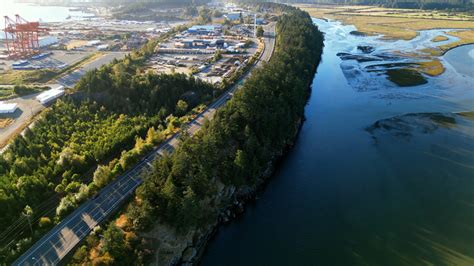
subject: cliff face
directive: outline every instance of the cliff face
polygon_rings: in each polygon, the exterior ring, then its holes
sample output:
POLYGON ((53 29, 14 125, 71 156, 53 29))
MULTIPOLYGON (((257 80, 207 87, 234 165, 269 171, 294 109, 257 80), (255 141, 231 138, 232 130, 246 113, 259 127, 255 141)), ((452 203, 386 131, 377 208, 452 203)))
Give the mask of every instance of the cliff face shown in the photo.
MULTIPOLYGON (((263 175, 257 178, 255 183, 251 186, 247 185, 238 188, 232 185, 227 186, 216 180, 217 192, 210 200, 222 206, 216 219, 208 225, 190 230, 185 233, 179 233, 173 228, 165 224, 157 223, 151 231, 142 236, 149 240, 156 248, 154 251, 154 258, 151 265, 197 265, 206 248, 207 244, 218 231, 220 226, 231 222, 245 211, 245 205, 256 200, 257 193, 262 189, 272 176, 275 167, 293 145, 294 142, 292 142, 279 152, 274 155, 272 160, 268 163, 267 168, 263 175)), ((294 123, 298 129, 292 139, 295 140, 303 123, 303 119, 299 119, 294 123)))

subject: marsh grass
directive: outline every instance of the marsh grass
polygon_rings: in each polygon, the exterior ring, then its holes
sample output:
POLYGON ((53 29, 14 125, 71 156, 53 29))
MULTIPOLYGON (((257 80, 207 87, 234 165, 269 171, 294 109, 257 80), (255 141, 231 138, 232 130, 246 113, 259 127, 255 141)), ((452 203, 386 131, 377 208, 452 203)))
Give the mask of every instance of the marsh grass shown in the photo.
POLYGON ((443 72, 444 74, 445 69, 442 63, 437 59, 430 61, 416 63, 418 64, 418 70, 423 73, 433 77, 441 75, 443 72))
POLYGON ((427 80, 417 71, 413 69, 390 69, 386 71, 387 77, 387 79, 391 81, 401 87, 408 87, 422 85, 427 83, 427 80))
POLYGON ((430 41, 435 42, 440 42, 444 41, 449 40, 449 38, 445 36, 440 36, 442 35, 438 36, 437 36, 430 41))
MULTIPOLYGON (((359 32, 369 35, 382 35, 386 39, 396 39, 411 40, 417 36, 417 31, 440 28, 461 29, 470 29, 474 30, 474 16, 458 13, 452 13, 437 11, 385 8, 366 6, 355 7, 347 6, 337 6, 339 7, 324 6, 316 7, 302 4, 301 8, 315 17, 337 19, 342 21, 347 24, 351 24, 356 26, 359 32)), ((474 43, 474 33, 465 33, 457 34, 451 34, 460 38, 460 43, 474 43)), ((456 46, 460 44, 453 44, 456 46)))

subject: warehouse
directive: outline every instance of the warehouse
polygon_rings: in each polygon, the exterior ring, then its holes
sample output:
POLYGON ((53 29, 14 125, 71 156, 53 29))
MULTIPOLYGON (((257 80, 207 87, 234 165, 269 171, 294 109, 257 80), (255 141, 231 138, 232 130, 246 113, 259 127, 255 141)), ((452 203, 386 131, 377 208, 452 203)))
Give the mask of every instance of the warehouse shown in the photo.
POLYGON ((0 101, 0 114, 11 114, 15 112, 18 108, 17 103, 5 103, 0 101))
POLYGON ((64 87, 62 86, 58 86, 58 87, 48 90, 38 95, 36 98, 41 104, 46 104, 60 97, 65 94, 64 87))
POLYGON ((222 28, 222 26, 218 25, 195 25, 191 27, 186 31, 190 34, 201 35, 208 35, 212 34, 213 35, 217 35, 221 32, 222 28))

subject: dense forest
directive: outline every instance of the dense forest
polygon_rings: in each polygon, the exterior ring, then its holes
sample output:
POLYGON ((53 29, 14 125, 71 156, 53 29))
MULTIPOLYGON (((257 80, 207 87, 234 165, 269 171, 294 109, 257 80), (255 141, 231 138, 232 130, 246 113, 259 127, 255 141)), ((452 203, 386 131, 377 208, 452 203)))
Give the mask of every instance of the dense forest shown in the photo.
POLYGON ((153 147, 178 130, 180 125, 188 121, 202 109, 202 105, 207 103, 220 94, 221 89, 183 74, 161 75, 143 72, 141 66, 146 57, 153 53, 156 42, 150 42, 139 51, 133 52, 125 58, 87 73, 74 88, 75 92, 56 103, 37 120, 32 127, 16 138, 0 156, 0 208, 2 212, 0 219, 0 262, 9 261, 81 203, 133 164, 153 147))
POLYGON ((147 231, 157 222, 167 224, 181 232, 202 226, 216 219, 223 202, 230 199, 218 199, 218 186, 241 186, 254 184, 267 169, 269 163, 277 157, 293 140, 303 116, 310 85, 321 55, 323 46, 323 35, 312 22, 310 17, 307 13, 285 5, 284 10, 286 14, 280 17, 277 24, 277 36, 276 51, 270 62, 262 68, 255 69, 252 75, 228 103, 217 111, 214 119, 204 125, 200 132, 193 136, 183 136, 180 146, 172 155, 155 161, 152 172, 144 177, 144 183, 137 191, 137 197, 126 209, 127 225, 119 228, 114 221, 104 231, 91 234, 87 239, 85 244, 76 251, 71 263, 97 263, 112 264, 117 263, 142 265, 150 253, 146 251, 139 236, 141 232, 147 231))
MULTIPOLYGON (((192 8, 196 9, 197 6, 204 5, 211 1, 203 0, 158 0, 156 1, 136 1, 130 2, 128 1, 122 2, 122 5, 114 5, 115 8, 112 9, 113 17, 119 19, 129 19, 147 21, 145 20, 164 21, 173 21, 185 19, 190 17, 187 11, 183 12, 182 8, 192 8)), ((116 4, 116 1, 112 1, 116 4)))

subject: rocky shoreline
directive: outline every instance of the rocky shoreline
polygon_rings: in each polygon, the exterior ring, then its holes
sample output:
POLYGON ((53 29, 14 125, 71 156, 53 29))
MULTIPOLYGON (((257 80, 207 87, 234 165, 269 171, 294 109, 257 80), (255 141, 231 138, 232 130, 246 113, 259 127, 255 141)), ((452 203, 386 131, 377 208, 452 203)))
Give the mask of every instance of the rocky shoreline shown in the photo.
MULTIPOLYGON (((284 133, 287 138, 278 140, 275 144, 279 147, 272 147, 273 155, 269 154, 269 161, 265 163, 259 162, 259 166, 254 168, 252 176, 240 176, 241 180, 230 180, 228 176, 217 176, 222 173, 212 173, 206 181, 209 186, 208 193, 194 203, 200 206, 199 213, 191 211, 176 218, 183 219, 187 218, 191 219, 201 219, 200 223, 188 224, 193 227, 179 227, 180 220, 175 220, 175 224, 160 220, 160 215, 154 215, 156 220, 151 222, 154 226, 150 231, 144 232, 139 236, 142 240, 141 256, 146 257, 152 256, 155 258, 148 264, 157 265, 198 265, 206 249, 207 245, 217 233, 221 225, 226 225, 245 211, 246 204, 256 200, 258 193, 262 190, 273 175, 276 167, 294 145, 304 120, 304 97, 309 98, 312 82, 317 69, 324 44, 324 38, 321 32, 314 27, 309 15, 303 18, 305 14, 294 11, 300 19, 291 20, 285 15, 280 23, 288 23, 288 27, 303 28, 311 29, 311 33, 307 33, 308 40, 302 39, 295 43, 303 42, 306 48, 311 50, 306 58, 304 67, 297 72, 291 73, 292 75, 301 74, 298 78, 300 84, 306 84, 298 88, 290 88, 296 91, 293 96, 300 99, 287 99, 288 103, 296 104, 295 108, 286 110, 295 120, 287 124, 293 129, 287 127, 284 133)), ((263 89, 271 91, 273 87, 269 84, 263 89)), ((252 87, 248 89, 254 93, 257 87, 252 87)), ((304 56, 295 50, 295 56, 304 56)), ((283 81, 281 86, 290 86, 283 81)), ((255 121, 249 118, 252 123, 262 118, 258 117, 255 121)), ((268 101, 268 105, 275 102, 268 101)), ((264 137, 271 139, 270 135, 264 137)), ((282 68, 282 73, 287 70, 282 68)), ((282 32, 280 36, 286 36, 282 32)), ((247 95, 243 94, 248 98, 251 94, 247 95)), ((220 151, 221 147, 215 150, 220 151)))
POLYGON ((225 225, 230 223, 240 215, 244 213, 246 204, 257 201, 256 200, 258 193, 263 190, 268 181, 270 180, 274 172, 275 168, 293 146, 303 124, 303 119, 299 119, 296 124, 297 130, 292 142, 288 145, 279 153, 274 156, 273 160, 269 162, 266 170, 261 177, 257 178, 255 184, 251 186, 244 186, 238 189, 233 186, 226 187, 223 192, 219 193, 220 200, 228 198, 231 202, 221 210, 215 222, 209 225, 203 230, 197 230, 193 236, 193 240, 189 242, 178 256, 175 256, 166 264, 171 265, 197 265, 199 262, 206 249, 207 245, 218 232, 220 226, 225 225))
MULTIPOLYGON (((218 185, 219 191, 213 200, 217 202, 228 202, 225 206, 221 208, 216 220, 209 224, 204 228, 198 228, 183 235, 178 235, 173 228, 162 224, 157 225, 145 238, 156 238, 149 235, 160 235, 159 244, 152 240, 158 247, 155 251, 155 259, 149 265, 198 265, 202 257, 206 250, 208 244, 218 232, 220 227, 230 223, 244 213, 246 204, 257 201, 257 194, 262 191, 270 180, 274 173, 275 169, 293 147, 305 120, 304 115, 295 122, 296 131, 290 143, 283 148, 280 152, 275 154, 262 175, 256 179, 256 182, 252 186, 247 185, 237 188, 234 186, 226 186, 221 183, 218 185)), ((308 87, 308 100, 311 93, 312 81, 308 87)))
MULTIPOLYGON (((237 188, 234 186, 225 186, 222 184, 215 198, 216 201, 221 202, 225 201, 229 202, 221 209, 216 220, 205 227, 192 230, 184 235, 179 235, 171 228, 165 225, 159 225, 153 229, 160 237, 160 243, 154 243, 159 246, 155 251, 155 259, 150 265, 198 265, 202 257, 206 250, 208 244, 218 232, 220 227, 230 223, 244 213, 246 204, 257 201, 257 194, 262 191, 273 175, 275 169, 293 147, 303 125, 305 118, 303 117, 297 120, 295 124, 296 130, 291 142, 278 153, 274 155, 272 160, 268 164, 266 169, 253 185, 248 185, 237 188), (166 251, 160 250, 161 249, 167 249, 166 251), (165 256, 159 253, 165 253, 165 256)), ((311 94, 311 83, 308 90, 311 94)))

